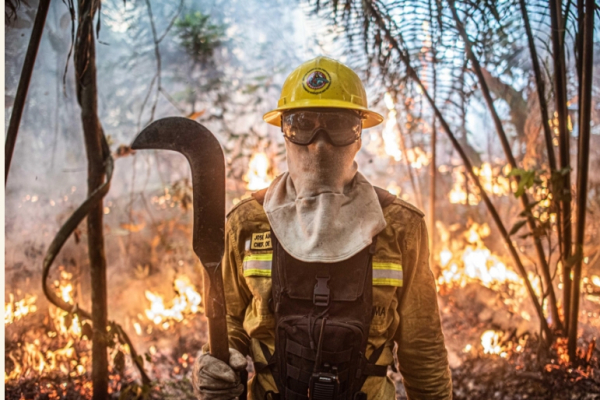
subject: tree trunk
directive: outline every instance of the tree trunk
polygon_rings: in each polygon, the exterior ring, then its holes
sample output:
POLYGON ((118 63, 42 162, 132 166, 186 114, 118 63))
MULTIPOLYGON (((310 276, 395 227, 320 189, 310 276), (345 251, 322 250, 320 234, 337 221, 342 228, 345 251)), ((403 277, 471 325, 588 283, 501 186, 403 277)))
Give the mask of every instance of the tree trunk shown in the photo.
MULTIPOLYGON (((563 309, 567 318, 570 304, 572 285, 570 275, 571 270, 570 261, 572 250, 571 201, 570 162, 570 134, 567 127, 568 116, 566 94, 566 74, 564 45, 563 41, 562 0, 549 0, 552 31, 552 41, 554 64, 554 74, 556 111, 558 118, 559 142, 559 161, 561 170, 570 169, 563 178, 562 193, 556 193, 560 200, 561 224, 560 228, 562 237, 561 244, 561 257, 563 284, 563 309)), ((565 323, 568 332, 571 321, 567 319, 565 323)))
POLYGON ((581 57, 580 105, 579 116, 579 139, 577 185, 577 218, 575 250, 577 255, 573 273, 573 284, 570 310, 565 310, 565 314, 570 313, 570 323, 568 333, 568 351, 571 362, 575 361, 577 344, 577 332, 579 308, 581 275, 583 256, 583 246, 584 242, 587 193, 591 112, 591 94, 592 90, 593 58, 594 0, 586 0, 585 12, 580 12, 580 17, 584 19, 583 30, 580 34, 583 42, 581 57))
POLYGON ((436 241, 435 232, 437 232, 435 225, 436 188, 436 179, 437 175, 436 156, 437 136, 436 125, 436 117, 434 113, 432 120, 431 156, 429 175, 430 173, 429 192, 430 199, 429 202, 429 221, 430 241, 431 256, 430 267, 434 269, 437 275, 439 272, 437 266, 434 267, 435 258, 434 256, 436 241))
MULTIPOLYGON (((104 152, 102 144, 103 133, 97 113, 97 90, 95 56, 95 41, 93 27, 93 19, 99 3, 91 0, 78 0, 78 28, 75 51, 75 68, 77 87, 77 96, 81 109, 81 114, 88 165, 88 196, 104 182, 105 177, 104 152)), ((105 261, 103 230, 103 201, 97 203, 87 215, 88 247, 91 276, 91 284, 92 320, 94 331, 92 342, 92 364, 93 400, 103 400, 107 398, 108 380, 107 334, 106 330, 107 318, 106 259, 105 261)))
MULTIPOLYGON (((435 264, 436 240, 435 216, 437 175, 437 129, 436 125, 437 119, 435 113, 432 115, 431 144, 431 153, 429 175, 430 175, 429 186, 429 221, 430 243, 430 268, 434 269, 437 278, 439 272, 438 268, 435 264)), ((434 32, 430 32, 431 48, 432 58, 431 62, 432 76, 432 89, 433 102, 436 103, 437 99, 437 72, 436 68, 437 56, 436 50, 437 40, 434 40, 434 32)), ((430 21, 430 29, 434 26, 433 15, 433 9, 432 0, 429 0, 428 4, 430 21)))

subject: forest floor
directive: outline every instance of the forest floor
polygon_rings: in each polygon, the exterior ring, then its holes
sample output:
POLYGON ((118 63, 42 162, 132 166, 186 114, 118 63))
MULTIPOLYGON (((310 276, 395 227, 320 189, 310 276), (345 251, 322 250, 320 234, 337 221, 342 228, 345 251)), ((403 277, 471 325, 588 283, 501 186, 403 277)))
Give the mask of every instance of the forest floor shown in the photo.
MULTIPOLYGON (((579 366, 575 367, 558 361, 566 350, 566 344, 561 341, 542 357, 547 361, 540 362, 538 343, 530 339, 523 350, 503 357, 480 353, 466 354, 457 366, 452 367, 453 399, 494 399, 519 400, 523 399, 600 400, 600 366, 598 362, 600 352, 588 341, 587 350, 581 350, 582 359, 579 366)), ((136 399, 167 399, 195 400, 190 379, 194 351, 202 344, 194 335, 181 335, 168 356, 157 351, 152 357, 152 361, 145 366, 152 376, 161 377, 149 387, 138 386, 132 378, 135 374, 120 375, 113 370, 110 377, 110 398, 115 400, 136 399)), ((56 374, 42 378, 24 378, 6 383, 5 396, 6 400, 18 400, 91 399, 91 385, 88 374, 77 377, 70 377, 57 370, 56 374)), ((407 399, 401 375, 390 370, 389 375, 396 383, 398 400, 407 399)), ((188 326, 186 330, 197 329, 201 326, 188 326)))
MULTIPOLYGON (((529 364, 522 364, 524 356, 520 356, 518 361, 496 357, 484 356, 467 359, 460 367, 452 369, 453 387, 453 396, 454 400, 465 399, 540 400, 544 399, 569 400, 600 400, 600 370, 598 364, 575 368, 561 367, 541 370, 535 366, 537 362, 533 361, 529 364)), ((7 400, 33 399, 38 400, 65 399, 91 399, 90 383, 75 379, 56 379, 27 379, 20 382, 7 384, 5 394, 7 400)), ((176 379, 161 381, 150 389, 117 380, 111 381, 111 399, 168 399, 195 400, 188 372, 176 379)), ((390 377, 397 379, 397 399, 402 400, 407 399, 400 375, 390 372, 390 377)), ((532 359, 536 358, 534 349, 524 352, 532 359)))
MULTIPOLYGON (((579 344, 579 359, 575 366, 566 362, 566 341, 560 338, 549 349, 541 351, 536 333, 517 334, 515 329, 508 329, 503 333, 501 328, 478 310, 482 303, 468 293, 481 297, 485 290, 467 287, 458 292, 440 296, 442 323, 448 351, 453 383, 453 398, 457 400, 468 399, 494 399, 519 400, 523 399, 600 400, 600 346, 596 347, 596 341, 599 331, 597 318, 581 324, 583 334, 579 344), (486 354, 481 344, 482 332, 493 329, 504 335, 499 342, 497 354, 486 354)), ((92 391, 89 371, 77 374, 75 364, 85 365, 91 353, 90 341, 76 338, 51 338, 50 332, 54 329, 49 319, 38 312, 37 317, 8 326, 6 332, 6 371, 10 374, 18 361, 24 359, 27 348, 35 344, 37 353, 30 353, 28 361, 31 367, 23 369, 18 379, 6 380, 5 399, 10 400, 26 400, 91 399, 92 391), (51 373, 38 374, 31 365, 40 365, 36 357, 46 354, 45 361, 57 360, 57 364, 51 373)), ((201 317, 191 319, 166 331, 155 330, 152 334, 138 337, 137 350, 146 357, 144 369, 154 380, 150 386, 143 387, 135 383, 139 376, 128 357, 121 372, 111 370, 109 390, 111 399, 117 400, 165 399, 194 400, 190 377, 194 358, 207 339, 205 318, 201 317)), ((388 376, 396 382, 398 400, 407 399, 401 375, 390 370, 388 376)), ((584 303, 584 310, 595 305, 584 303)), ((495 313, 501 313, 501 309, 495 309, 495 313)))

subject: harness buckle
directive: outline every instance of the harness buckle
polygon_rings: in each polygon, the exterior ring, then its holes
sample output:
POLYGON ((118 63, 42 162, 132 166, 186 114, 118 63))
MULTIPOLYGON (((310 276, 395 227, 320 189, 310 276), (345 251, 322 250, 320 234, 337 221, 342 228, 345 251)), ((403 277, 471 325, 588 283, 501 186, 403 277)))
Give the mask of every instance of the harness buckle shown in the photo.
POLYGON ((317 275, 316 278, 317 282, 314 288, 313 297, 313 301, 314 305, 318 306, 325 307, 329 305, 330 297, 330 290, 327 283, 330 279, 330 276, 321 276, 317 275))

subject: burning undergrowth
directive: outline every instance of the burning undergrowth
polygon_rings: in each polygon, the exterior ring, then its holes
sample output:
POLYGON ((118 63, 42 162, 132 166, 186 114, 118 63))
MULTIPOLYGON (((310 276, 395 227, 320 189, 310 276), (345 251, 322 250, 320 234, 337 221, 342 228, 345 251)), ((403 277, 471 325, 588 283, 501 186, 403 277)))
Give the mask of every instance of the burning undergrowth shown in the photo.
MULTIPOLYGON (((145 309, 143 314, 133 314, 137 307, 131 307, 122 329, 129 331, 129 336, 140 355, 145 372, 155 381, 149 385, 138 384, 140 376, 133 363, 131 349, 122 336, 121 327, 112 323, 106 330, 110 358, 109 393, 116 398, 137 398, 141 397, 166 398, 174 391, 176 399, 188 392, 192 397, 189 375, 193 361, 198 351, 206 341, 206 325, 202 314, 201 297, 187 276, 177 276, 170 294, 160 294, 149 290, 145 291, 146 299, 139 304, 145 309)), ((91 376, 91 342, 92 328, 88 321, 81 321, 76 313, 67 313, 34 296, 27 295, 21 300, 15 299, 15 294, 9 294, 10 301, 5 304, 5 318, 7 338, 5 383, 7 399, 89 399, 92 393, 91 376)), ((68 303, 74 305, 74 300, 78 295, 72 273, 68 272, 62 266, 59 279, 54 282, 55 293, 68 303)))
MULTIPOLYGON (((206 340, 206 327, 200 290, 202 283, 198 262, 188 246, 191 234, 188 185, 184 180, 147 199, 142 199, 130 213, 119 213, 125 200, 113 199, 106 202, 105 210, 107 241, 110 320, 116 321, 106 328, 106 339, 109 345, 109 392, 113 398, 193 398, 189 376, 193 361, 206 340), (151 380, 151 384, 144 384, 133 360, 134 353, 151 380)), ((48 303, 41 290, 41 273, 38 269, 44 255, 44 242, 52 228, 39 226, 37 232, 31 231, 28 240, 6 245, 12 250, 7 255, 7 282, 5 304, 6 343, 5 396, 10 399, 89 399, 92 394, 91 374, 92 364, 91 322, 81 318, 77 309, 90 309, 89 298, 90 287, 88 264, 82 240, 86 235, 83 223, 59 255, 48 282, 53 293, 73 308, 68 313, 48 303)), ((52 200, 37 195, 34 203, 30 197, 22 199, 21 208, 41 219, 45 208, 52 200)), ((69 209, 68 198, 61 198, 69 209)))
MULTIPOLYGON (((597 305, 600 298, 600 278, 594 274, 584 280, 584 296, 581 303, 579 346, 577 361, 569 362, 566 339, 559 338, 550 348, 540 343, 540 330, 536 315, 524 287, 523 280, 510 268, 510 261, 494 250, 497 244, 489 226, 472 222, 469 227, 438 225, 443 240, 439 258, 438 290, 443 325, 452 373, 455 399, 487 399, 491 398, 510 399, 600 399, 600 353, 595 345, 600 327, 600 316, 597 305)), ((541 279, 531 272, 529 278, 538 294, 541 289, 541 279)))
POLYGON ((600 386, 598 356, 595 350, 594 341, 585 343, 584 349, 580 353, 580 362, 575 366, 566 364, 560 361, 561 356, 567 353, 567 345, 565 341, 558 341, 548 352, 547 357, 551 357, 544 366, 540 369, 539 350, 539 343, 535 339, 527 338, 525 346, 517 352, 513 352, 504 357, 489 355, 468 357, 459 367, 452 370, 455 399, 488 399, 492 398, 509 399, 600 399, 600 386))
MULTIPOLYGON (((436 226, 440 241, 434 255, 434 270, 438 287, 441 312, 457 398, 548 398, 548 393, 586 393, 599 387, 598 353, 594 339, 600 330, 597 306, 600 302, 600 276, 590 272, 584 282, 581 316, 580 357, 576 363, 567 363, 565 343, 560 340, 546 352, 539 344, 539 324, 524 287, 523 278, 514 271, 493 227, 484 222, 477 212, 478 199, 463 185, 454 185, 455 172, 447 168, 450 207, 463 207, 470 202, 468 213, 446 213, 436 226), (523 385, 528 380, 534 384, 523 385)), ((130 198, 109 198, 105 209, 107 240, 110 318, 119 323, 106 329, 110 347, 110 391, 112 398, 194 398, 190 382, 191 365, 207 339, 201 291, 202 281, 198 262, 189 247, 191 232, 191 198, 189 182, 180 179, 174 185, 154 191, 155 195, 145 198, 142 193, 133 205, 130 198), (128 335, 152 383, 144 385, 132 359, 132 352, 120 329, 128 335)), ((87 399, 91 397, 91 325, 73 313, 68 313, 48 304, 40 290, 41 277, 35 266, 41 264, 45 248, 37 242, 27 241, 25 245, 13 245, 7 265, 7 296, 5 300, 6 346, 6 398, 11 399, 87 399)), ((61 253, 50 279, 53 292, 68 304, 89 310, 90 283, 84 246, 80 241, 86 234, 83 224, 61 253)), ((263 188, 272 177, 267 171, 270 167, 268 158, 256 156, 246 177, 248 187, 263 188)), ((21 208, 35 208, 55 200, 31 196, 22 199, 21 208)), ((541 281, 530 264, 530 280, 539 295, 541 281)), ((482 166, 481 176, 499 173, 499 168, 482 166)), ((231 192, 232 204, 244 197, 231 192)), ((390 376, 400 382, 400 376, 390 372, 390 376)), ((499 188, 496 195, 508 197, 499 188)), ((404 392, 399 382, 399 395, 404 392)))

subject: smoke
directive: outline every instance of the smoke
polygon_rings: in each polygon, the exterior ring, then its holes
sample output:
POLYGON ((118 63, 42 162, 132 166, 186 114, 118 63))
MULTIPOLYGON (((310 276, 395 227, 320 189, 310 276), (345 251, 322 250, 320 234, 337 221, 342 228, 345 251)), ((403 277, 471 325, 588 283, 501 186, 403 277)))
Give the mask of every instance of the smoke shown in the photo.
MULTIPOLYGON (((115 171, 109 194, 104 199, 105 227, 109 304, 109 318, 118 321, 135 338, 134 321, 152 324, 144 318, 144 309, 150 306, 144 291, 151 290, 169 297, 173 295, 173 283, 178 276, 187 276, 199 291, 202 286, 198 262, 191 250, 191 214, 188 164, 182 156, 165 152, 129 152, 127 146, 142 128, 152 120, 167 116, 194 116, 217 136, 226 150, 228 165, 228 204, 248 192, 243 178, 251 155, 257 151, 267 151, 276 171, 284 169, 283 142, 279 131, 262 122, 262 115, 276 104, 282 83, 289 72, 304 60, 323 53, 324 47, 315 43, 325 38, 314 21, 308 24, 303 9, 279 0, 255 1, 151 2, 151 17, 146 1, 103 1, 100 17, 101 27, 97 42, 98 113, 115 160, 115 171), (194 69, 173 25, 174 21, 195 12, 208 15, 211 23, 222 26, 226 35, 215 51, 213 64, 194 69), (152 22, 160 42, 156 45, 152 31, 152 22)), ((74 68, 68 56, 71 44, 71 20, 68 8, 61 2, 52 2, 35 66, 6 189, 6 293, 38 294, 38 313, 45 309, 41 286, 42 259, 56 231, 87 196, 87 165, 79 108, 75 95, 74 68)), ((26 2, 17 11, 17 19, 6 29, 6 116, 10 115, 37 3, 26 2)), ((86 240, 86 224, 82 223, 56 259, 50 279, 55 279, 59 268, 73 273, 75 301, 88 310, 90 287, 86 240)), ((144 352, 151 343, 146 342, 140 350, 144 352)))

